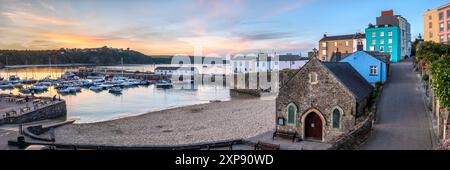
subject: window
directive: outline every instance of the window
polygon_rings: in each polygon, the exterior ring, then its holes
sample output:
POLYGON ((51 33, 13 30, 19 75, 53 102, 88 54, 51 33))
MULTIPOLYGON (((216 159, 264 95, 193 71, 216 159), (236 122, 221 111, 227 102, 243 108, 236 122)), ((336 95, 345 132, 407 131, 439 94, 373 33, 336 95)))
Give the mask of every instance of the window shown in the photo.
POLYGON ((333 128, 339 129, 341 125, 341 114, 340 110, 336 108, 337 109, 334 109, 332 116, 332 124, 333 128))
POLYGON ((450 21, 447 21, 447 30, 450 30, 450 21))
POLYGON ((370 51, 375 51, 375 46, 370 46, 370 51))
POLYGON ((313 72, 309 74, 310 83, 313 84, 317 84, 318 82, 318 77, 317 73, 313 72))
POLYGON ((428 26, 431 30, 432 27, 432 25, 431 21, 428 25, 428 26))
POLYGON ((326 42, 323 42, 322 45, 322 47, 326 47, 327 46, 326 42))
POLYGON ((265 67, 265 62, 262 62, 262 67, 265 67))
POLYGON ((376 37, 376 32, 372 32, 372 37, 376 37))
POLYGON ((346 41, 345 45, 346 43, 346 46, 349 46, 349 41, 346 41))
POLYGON ((431 32, 429 32, 429 37, 432 38, 433 37, 433 33, 431 32))
POLYGON ((392 44, 393 40, 392 42, 392 38, 390 38, 389 40, 388 38, 388 43, 391 44, 392 44))
POLYGON ((384 46, 380 46, 380 52, 384 52, 384 46))
POLYGON ((442 35, 440 35, 439 38, 439 42, 441 43, 446 42, 444 40, 444 36, 442 35))
POLYGON ((291 64, 294 65, 295 65, 295 61, 291 61, 291 64))
POLYGON ((450 34, 447 34, 447 42, 450 42, 450 34))
POLYGON ((296 123, 297 108, 295 104, 294 103, 290 103, 287 108, 287 124, 290 125, 295 125, 296 123))
POLYGON ((371 76, 376 75, 377 75, 377 66, 370 66, 370 74, 371 76))
POLYGON ((376 40, 372 40, 372 45, 375 45, 376 44, 376 40))
POLYGON ((447 10, 447 18, 450 18, 450 10, 447 10))
POLYGON ((322 50, 322 55, 326 55, 327 53, 327 51, 326 50, 322 50))
POLYGON ((384 44, 384 39, 380 39, 380 44, 384 44))
POLYGON ((431 14, 428 18, 429 18, 430 21, 432 18, 431 14))
POLYGON ((278 65, 278 61, 275 61, 275 65, 278 65))
POLYGON ((388 52, 392 52, 392 46, 388 46, 388 52))
POLYGON ((383 37, 384 37, 384 32, 380 32, 380 36, 383 37))
POLYGON ((440 23, 439 26, 439 32, 443 32, 444 30, 444 23, 440 23))
POLYGON ((240 63, 239 65, 242 66, 242 62, 240 60, 239 64, 240 63))
POLYGON ((334 46, 336 47, 337 46, 337 42, 334 42, 334 46))
POLYGON ((439 14, 439 20, 443 20, 443 12, 442 12, 440 13, 439 14))
POLYGON ((391 36, 389 37, 393 36, 393 32, 392 31, 388 31, 388 36, 391 36))

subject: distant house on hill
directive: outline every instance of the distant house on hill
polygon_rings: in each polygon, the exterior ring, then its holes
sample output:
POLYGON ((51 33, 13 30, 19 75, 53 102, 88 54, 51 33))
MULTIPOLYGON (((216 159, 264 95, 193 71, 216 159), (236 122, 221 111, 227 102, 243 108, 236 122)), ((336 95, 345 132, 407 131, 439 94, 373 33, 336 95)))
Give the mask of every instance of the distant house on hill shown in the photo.
POLYGON ((314 57, 283 84, 276 99, 276 131, 295 133, 301 140, 309 140, 330 143, 341 135, 345 134, 354 126, 357 119, 365 110, 368 102, 373 91, 373 86, 368 82, 348 63, 323 63, 314 57))

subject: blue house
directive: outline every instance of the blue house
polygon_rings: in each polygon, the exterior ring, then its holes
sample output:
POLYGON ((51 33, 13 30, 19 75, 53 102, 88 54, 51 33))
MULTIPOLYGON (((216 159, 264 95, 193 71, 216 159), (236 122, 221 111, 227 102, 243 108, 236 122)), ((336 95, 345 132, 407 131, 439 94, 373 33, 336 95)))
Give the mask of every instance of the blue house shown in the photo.
POLYGON ((355 68, 368 82, 373 84, 379 82, 383 83, 387 80, 389 71, 390 59, 390 54, 387 53, 363 51, 358 51, 340 60, 339 62, 347 62, 355 68))

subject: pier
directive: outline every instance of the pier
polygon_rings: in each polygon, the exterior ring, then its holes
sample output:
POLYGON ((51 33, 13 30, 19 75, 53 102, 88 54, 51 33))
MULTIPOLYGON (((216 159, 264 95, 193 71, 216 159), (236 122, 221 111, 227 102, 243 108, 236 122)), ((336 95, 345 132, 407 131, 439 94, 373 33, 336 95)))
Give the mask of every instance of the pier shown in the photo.
POLYGON ((64 100, 54 99, 47 97, 34 97, 30 96, 16 95, 0 94, 0 125, 7 124, 18 124, 31 122, 44 120, 49 119, 63 118, 65 119, 67 115, 66 104, 64 100))

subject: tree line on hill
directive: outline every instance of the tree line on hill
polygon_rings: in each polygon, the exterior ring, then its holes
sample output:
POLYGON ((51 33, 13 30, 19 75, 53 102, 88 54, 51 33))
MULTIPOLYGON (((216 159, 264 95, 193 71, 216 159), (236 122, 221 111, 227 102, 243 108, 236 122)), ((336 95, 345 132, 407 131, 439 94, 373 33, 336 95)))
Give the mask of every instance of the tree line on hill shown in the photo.
POLYGON ((104 47, 100 48, 84 49, 70 49, 48 50, 0 50, 0 65, 35 65, 50 64, 54 65, 61 64, 81 64, 104 65, 116 65, 122 63, 122 56, 124 64, 167 64, 171 63, 171 57, 156 57, 148 56, 139 52, 127 49, 126 50, 104 47))
MULTIPOLYGON (((62 48, 58 50, 0 50, 0 67, 7 65, 9 66, 14 65, 42 65, 75 64, 104 65, 120 65, 123 57, 123 64, 171 64, 173 56, 149 56, 133 50, 128 49, 122 50, 124 49, 110 48, 105 46, 100 48, 80 49, 66 49, 62 48)), ((189 55, 191 63, 194 63, 194 57, 189 55)), ((222 58, 217 58, 215 61, 222 60, 222 58)), ((203 56, 201 61, 206 61, 203 56)), ((227 63, 224 59, 222 63, 227 63)))

